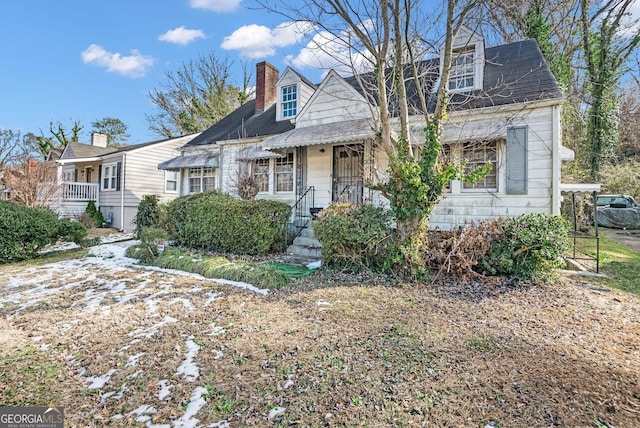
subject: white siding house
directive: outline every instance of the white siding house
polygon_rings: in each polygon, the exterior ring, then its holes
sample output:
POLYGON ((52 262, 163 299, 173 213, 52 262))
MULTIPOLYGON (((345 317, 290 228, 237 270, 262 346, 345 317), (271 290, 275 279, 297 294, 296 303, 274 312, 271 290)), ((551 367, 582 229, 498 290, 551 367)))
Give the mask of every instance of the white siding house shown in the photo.
POLYGON ((63 184, 59 215, 75 219, 84 212, 90 199, 94 201, 106 219, 110 220, 112 226, 125 231, 135 230, 134 220, 137 212, 137 207, 143 196, 153 194, 158 195, 161 202, 167 202, 179 196, 181 181, 179 176, 170 171, 158 170, 157 164, 174 156, 177 150, 198 134, 118 148, 106 148, 106 140, 99 138, 94 134, 91 145, 69 142, 58 161, 58 174, 63 184))
MULTIPOLYGON (((447 230, 468 221, 477 221, 493 217, 535 213, 560 214, 561 162, 571 158, 572 152, 562 146, 560 115, 564 98, 535 41, 528 40, 487 48, 481 35, 464 29, 454 45, 455 61, 448 87, 450 99, 448 120, 443 131, 443 153, 454 159, 467 159, 469 166, 491 162, 494 169, 482 181, 472 184, 453 181, 431 217, 431 226, 447 230)), ((234 179, 244 167, 262 184, 258 198, 278 199, 292 203, 294 224, 300 215, 308 219, 310 208, 323 209, 335 200, 388 204, 380 194, 366 187, 367 182, 383 179, 388 161, 375 142, 377 131, 375 93, 359 83, 371 78, 367 75, 344 77, 331 70, 319 85, 314 85, 289 67, 279 78, 270 64, 259 63, 257 85, 257 101, 247 103, 182 148, 184 155, 194 150, 215 153, 219 158, 216 188, 234 194, 234 179), (272 74, 259 73, 265 66, 272 74)), ((411 119, 412 143, 419 152, 423 140, 424 116, 419 109, 415 88, 408 88, 410 108, 415 114, 411 119)), ((427 71, 426 98, 430 109, 435 105, 439 63, 437 58, 419 63, 427 71)), ((391 114, 396 115, 392 105, 391 114)))

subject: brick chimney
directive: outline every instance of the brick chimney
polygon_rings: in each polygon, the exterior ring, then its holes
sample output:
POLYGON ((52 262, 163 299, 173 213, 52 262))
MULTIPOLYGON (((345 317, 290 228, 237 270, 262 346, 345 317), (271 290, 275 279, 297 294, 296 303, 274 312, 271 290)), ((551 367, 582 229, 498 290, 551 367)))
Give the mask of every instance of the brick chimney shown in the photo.
POLYGON ((256 94, 255 113, 257 114, 262 112, 276 101, 277 93, 277 83, 279 76, 279 72, 277 68, 265 61, 256 64, 256 94))
POLYGON ((104 134, 98 133, 92 133, 91 136, 91 145, 94 146, 99 147, 103 147, 103 148, 107 147, 108 140, 108 136, 104 134))

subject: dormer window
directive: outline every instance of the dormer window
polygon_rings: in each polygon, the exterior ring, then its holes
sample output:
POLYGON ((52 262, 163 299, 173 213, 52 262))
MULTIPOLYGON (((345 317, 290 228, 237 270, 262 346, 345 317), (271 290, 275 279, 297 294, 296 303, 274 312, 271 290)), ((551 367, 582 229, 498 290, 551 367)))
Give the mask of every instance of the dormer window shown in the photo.
POLYGON ((456 91, 473 90, 475 87, 475 78, 476 74, 475 65, 475 48, 465 48, 465 49, 453 51, 453 59, 450 74, 448 88, 451 91, 456 91))
POLYGON ((282 118, 294 118, 297 114, 297 85, 283 86, 281 90, 282 110, 282 118))

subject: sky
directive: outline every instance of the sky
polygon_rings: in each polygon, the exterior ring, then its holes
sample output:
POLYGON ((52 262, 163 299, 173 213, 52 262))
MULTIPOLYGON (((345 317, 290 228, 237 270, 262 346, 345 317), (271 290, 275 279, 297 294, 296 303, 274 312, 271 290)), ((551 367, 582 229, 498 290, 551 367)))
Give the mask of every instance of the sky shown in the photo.
POLYGON ((28 0, 10 1, 0 1, 0 50, 2 58, 0 68, 0 129, 49 135, 49 123, 60 121, 68 130, 76 120, 83 126, 80 141, 89 143, 92 122, 107 117, 118 118, 128 126, 129 144, 143 143, 163 138, 148 129, 146 116, 157 111, 147 95, 154 89, 160 89, 166 80, 165 73, 179 69, 182 64, 210 53, 233 62, 234 83, 240 84, 242 75, 241 62, 248 61, 253 72, 258 61, 267 60, 281 71, 290 65, 314 82, 321 79, 322 72, 309 66, 308 51, 303 47, 299 32, 280 15, 259 8, 253 0, 28 0))

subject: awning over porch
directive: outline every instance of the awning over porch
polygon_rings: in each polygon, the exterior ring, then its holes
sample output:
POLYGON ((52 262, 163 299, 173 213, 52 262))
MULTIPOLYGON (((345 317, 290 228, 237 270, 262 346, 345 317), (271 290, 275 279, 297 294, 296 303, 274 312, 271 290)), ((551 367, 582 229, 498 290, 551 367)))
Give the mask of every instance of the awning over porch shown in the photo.
POLYGON ((249 146, 240 150, 236 158, 239 161, 249 161, 253 160, 262 159, 281 158, 284 156, 276 152, 265 150, 259 146, 249 146))
POLYGON ((184 155, 179 156, 158 164, 158 169, 165 170, 179 170, 185 168, 197 168, 201 167, 210 168, 215 168, 219 167, 219 157, 218 153, 202 153, 204 154, 184 155))
POLYGON ((275 149, 297 147, 322 144, 344 143, 375 138, 375 133, 372 120, 366 119, 355 119, 346 121, 328 124, 310 126, 294 129, 267 139, 262 143, 263 149, 275 149))

